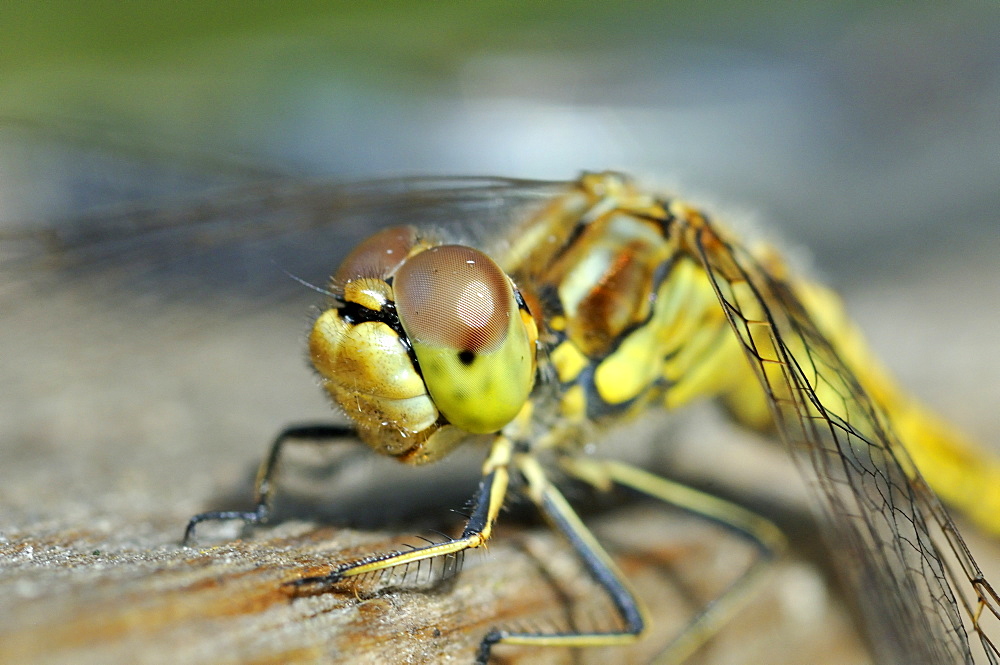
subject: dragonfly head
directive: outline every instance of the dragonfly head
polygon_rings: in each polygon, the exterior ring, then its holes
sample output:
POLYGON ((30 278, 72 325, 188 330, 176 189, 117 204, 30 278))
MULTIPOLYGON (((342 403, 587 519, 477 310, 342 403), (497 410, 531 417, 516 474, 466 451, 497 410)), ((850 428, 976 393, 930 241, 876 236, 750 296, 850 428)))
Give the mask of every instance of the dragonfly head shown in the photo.
POLYGON ((494 433, 508 424, 523 409, 534 382, 537 327, 509 277, 488 255, 463 245, 432 245, 421 240, 412 227, 397 227, 378 233, 357 247, 345 260, 333 278, 335 305, 321 314, 310 333, 310 357, 332 399, 354 420, 362 439, 378 451, 411 463, 425 463, 439 459, 470 435, 494 433))

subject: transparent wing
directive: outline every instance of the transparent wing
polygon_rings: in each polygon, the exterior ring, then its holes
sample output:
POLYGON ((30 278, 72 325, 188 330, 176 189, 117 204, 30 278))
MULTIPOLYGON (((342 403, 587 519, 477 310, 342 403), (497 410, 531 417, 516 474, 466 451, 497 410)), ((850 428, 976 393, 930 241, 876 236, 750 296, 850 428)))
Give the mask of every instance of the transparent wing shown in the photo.
POLYGON ((817 499, 834 556, 849 588, 856 593, 880 662, 972 663, 979 647, 970 647, 967 629, 977 636, 990 663, 1000 662, 997 648, 983 629, 979 613, 985 606, 995 619, 998 599, 969 553, 948 514, 920 476, 880 408, 867 396, 858 380, 814 322, 779 265, 770 266, 727 238, 707 222, 690 228, 690 244, 709 275, 728 318, 767 395, 778 430, 792 450, 817 499))
POLYGON ((271 300, 300 287, 282 275, 284 270, 312 283, 323 284, 342 258, 358 241, 384 226, 403 223, 450 228, 450 233, 464 237, 502 234, 512 220, 520 218, 566 187, 566 183, 471 177, 380 180, 348 184, 275 180, 210 193, 193 198, 167 199, 140 206, 128 205, 68 219, 18 225, 0 233, 2 270, 14 276, 28 277, 41 260, 71 276, 100 275, 103 280, 113 276, 137 289, 173 284, 174 289, 195 285, 201 290, 239 288, 244 294, 271 300))

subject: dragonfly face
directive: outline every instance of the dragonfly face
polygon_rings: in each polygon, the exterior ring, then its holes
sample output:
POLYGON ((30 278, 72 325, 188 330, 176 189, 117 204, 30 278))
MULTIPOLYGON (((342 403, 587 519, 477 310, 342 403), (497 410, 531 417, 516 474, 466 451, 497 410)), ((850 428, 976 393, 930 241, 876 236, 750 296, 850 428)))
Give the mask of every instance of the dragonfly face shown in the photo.
POLYGON ((332 399, 357 423, 361 437, 378 451, 416 465, 439 459, 470 434, 496 433, 516 417, 526 403, 534 382, 537 327, 511 280, 491 258, 479 250, 461 245, 433 245, 410 227, 394 227, 370 237, 347 257, 333 278, 334 305, 319 316, 309 337, 310 357, 332 399))

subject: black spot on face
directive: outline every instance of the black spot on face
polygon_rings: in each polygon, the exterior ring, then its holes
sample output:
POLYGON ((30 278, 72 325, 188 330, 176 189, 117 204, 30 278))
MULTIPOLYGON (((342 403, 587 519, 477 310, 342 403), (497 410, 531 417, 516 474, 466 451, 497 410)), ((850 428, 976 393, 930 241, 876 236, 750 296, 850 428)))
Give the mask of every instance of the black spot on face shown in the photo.
POLYGON ((469 350, 463 350, 458 353, 458 358, 460 362, 464 365, 469 366, 474 362, 475 358, 475 353, 469 350))

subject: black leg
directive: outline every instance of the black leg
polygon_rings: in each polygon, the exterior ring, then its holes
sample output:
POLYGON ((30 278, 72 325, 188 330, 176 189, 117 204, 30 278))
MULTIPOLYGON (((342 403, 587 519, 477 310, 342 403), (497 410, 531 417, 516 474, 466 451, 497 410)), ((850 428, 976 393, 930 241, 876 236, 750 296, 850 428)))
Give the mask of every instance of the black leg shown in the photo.
POLYGON ((272 443, 269 453, 264 459, 259 467, 255 483, 255 508, 251 511, 209 511, 195 515, 189 521, 184 533, 183 544, 187 544, 193 537, 198 524, 205 521, 218 521, 241 520, 247 524, 262 524, 268 520, 275 487, 273 479, 279 465, 280 457, 285 445, 291 442, 301 442, 324 443, 353 438, 355 434, 353 428, 343 425, 309 424, 288 427, 281 432, 272 443))
MULTIPOLYGON (((715 523, 744 538, 758 550, 759 556, 713 600, 703 607, 657 658, 658 663, 681 663, 718 631, 760 588, 765 580, 765 573, 786 548, 785 537, 777 527, 767 519, 740 506, 618 461, 574 456, 561 458, 561 465, 564 471, 600 489, 609 487, 614 484, 631 489, 715 523)), ((615 603, 621 607, 614 591, 608 589, 615 603)))
POLYGON ((623 623, 622 629, 606 632, 515 632, 494 629, 481 640, 475 665, 487 665, 492 648, 496 644, 536 646, 587 647, 627 645, 633 643, 643 632, 648 622, 643 607, 613 560, 586 527, 559 491, 551 484, 538 460, 528 454, 515 457, 514 464, 527 481, 526 492, 552 527, 566 538, 591 576, 605 591, 613 603, 623 623))
MULTIPOLYGON (((763 572, 784 549, 784 538, 779 530, 767 520, 736 505, 672 482, 623 463, 580 456, 571 456, 561 459, 562 469, 571 475, 600 489, 610 489, 614 484, 627 487, 716 522, 742 535, 759 548, 761 556, 726 589, 696 615, 660 656, 657 662, 681 663, 721 627, 763 581, 763 572)), ((493 630, 484 637, 478 650, 476 665, 487 665, 494 644, 509 644, 539 646, 586 647, 626 645, 636 641, 648 623, 644 609, 615 564, 558 491, 547 479, 545 472, 535 458, 524 454, 512 462, 528 481, 527 493, 551 525, 568 540, 590 575, 607 593, 622 621, 622 630, 604 632, 529 633, 493 630)))

